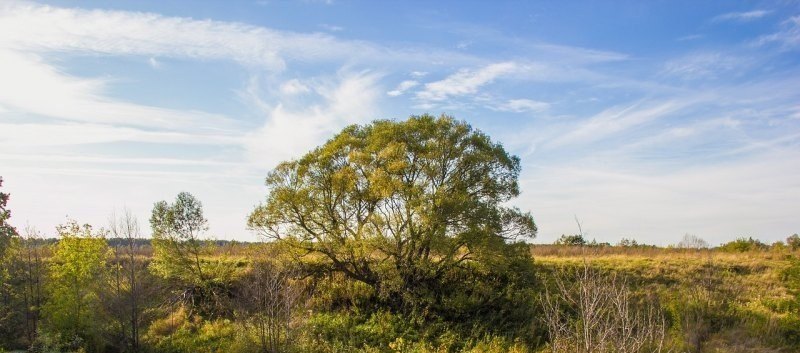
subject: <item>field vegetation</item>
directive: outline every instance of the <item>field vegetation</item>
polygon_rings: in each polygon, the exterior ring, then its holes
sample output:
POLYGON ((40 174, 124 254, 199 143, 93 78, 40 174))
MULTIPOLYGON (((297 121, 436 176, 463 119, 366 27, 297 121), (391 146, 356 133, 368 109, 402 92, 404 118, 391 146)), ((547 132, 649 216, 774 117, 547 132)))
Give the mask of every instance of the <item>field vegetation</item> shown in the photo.
POLYGON ((581 232, 562 236, 553 244, 533 244, 537 229, 531 214, 505 205, 518 194, 519 160, 479 131, 448 117, 420 116, 404 122, 379 121, 366 126, 352 126, 298 160, 282 163, 267 178, 268 196, 249 216, 249 226, 262 235, 263 242, 244 243, 209 240, 202 203, 190 193, 179 193, 174 200, 155 202, 149 222, 151 238, 145 239, 139 221, 128 212, 112 215, 109 224, 92 226, 69 220, 57 228, 59 238, 49 239, 33 228, 19 230, 9 224, 8 193, 0 197, 0 351, 63 352, 540 352, 790 352, 800 351, 800 237, 791 234, 785 241, 768 245, 748 236, 714 247, 692 234, 670 247, 649 246, 629 237, 614 245, 587 240, 581 232))

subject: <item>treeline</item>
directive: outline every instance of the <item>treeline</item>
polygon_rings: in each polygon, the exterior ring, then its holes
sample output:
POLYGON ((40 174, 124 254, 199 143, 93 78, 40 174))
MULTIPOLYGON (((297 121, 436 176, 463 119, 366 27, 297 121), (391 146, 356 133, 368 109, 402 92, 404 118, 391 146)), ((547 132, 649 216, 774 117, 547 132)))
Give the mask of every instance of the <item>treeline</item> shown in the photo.
MULTIPOLYGON (((717 249, 722 251, 733 252, 762 251, 770 250, 781 251, 787 249, 791 251, 800 250, 800 235, 795 233, 789 236, 783 241, 778 241, 768 244, 752 237, 739 237, 729 242, 713 247, 705 240, 697 236, 690 234, 686 234, 679 242, 664 247, 667 249, 717 249)), ((607 242, 588 241, 582 234, 563 234, 552 244, 554 245, 601 248, 613 246, 627 248, 659 248, 659 246, 636 242, 637 240, 630 238, 622 238, 619 242, 614 245, 607 242)))

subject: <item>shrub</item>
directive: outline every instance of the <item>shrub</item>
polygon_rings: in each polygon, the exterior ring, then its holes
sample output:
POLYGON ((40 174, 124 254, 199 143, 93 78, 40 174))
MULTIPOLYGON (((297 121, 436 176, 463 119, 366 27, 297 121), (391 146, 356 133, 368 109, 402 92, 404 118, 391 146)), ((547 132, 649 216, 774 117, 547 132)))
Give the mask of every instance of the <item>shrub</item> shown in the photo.
POLYGON ((743 252, 760 250, 764 250, 768 249, 768 245, 767 245, 762 242, 751 237, 746 238, 742 237, 721 246, 720 247, 721 250, 729 252, 743 252))
POLYGON ((553 243, 556 245, 563 245, 582 246, 587 244, 587 242, 582 235, 577 234, 571 235, 567 235, 563 234, 560 238, 553 243))

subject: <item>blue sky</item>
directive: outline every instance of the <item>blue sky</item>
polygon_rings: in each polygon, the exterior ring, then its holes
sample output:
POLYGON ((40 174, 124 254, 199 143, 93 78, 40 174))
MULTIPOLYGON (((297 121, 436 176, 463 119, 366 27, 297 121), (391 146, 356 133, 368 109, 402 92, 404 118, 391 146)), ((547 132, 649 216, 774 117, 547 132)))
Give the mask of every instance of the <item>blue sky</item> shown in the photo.
POLYGON ((589 238, 615 243, 624 237, 666 246, 690 232, 714 244, 747 235, 774 242, 800 230, 800 3, 793 1, 759 2, 707 1, 530 2, 526 1, 191 1, 71 1, 29 2, 12 0, 0 3, 0 167, 16 226, 31 225, 49 234, 69 217, 103 227, 112 211, 128 207, 145 226, 153 203, 188 190, 203 202, 211 227, 209 235, 222 239, 256 240, 244 225, 248 212, 267 195, 262 179, 278 162, 301 155, 347 125, 379 119, 403 119, 413 114, 451 114, 484 131, 522 158, 521 197, 513 203, 532 212, 541 231, 536 242, 551 242, 561 234, 577 232, 576 216, 589 238))

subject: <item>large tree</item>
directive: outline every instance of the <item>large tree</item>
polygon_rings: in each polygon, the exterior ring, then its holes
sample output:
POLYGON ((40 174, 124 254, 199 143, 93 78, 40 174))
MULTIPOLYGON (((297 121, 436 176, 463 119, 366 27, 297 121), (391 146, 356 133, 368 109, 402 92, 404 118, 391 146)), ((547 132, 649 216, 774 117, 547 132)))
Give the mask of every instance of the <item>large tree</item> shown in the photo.
POLYGON ((281 242, 301 250, 302 260, 338 272, 373 287, 379 295, 393 297, 413 295, 428 290, 452 269, 473 264, 500 264, 508 259, 510 243, 534 237, 537 230, 531 215, 506 205, 507 201, 519 195, 518 177, 520 170, 519 158, 511 155, 498 143, 492 141, 487 135, 452 117, 413 116, 407 121, 380 120, 364 126, 349 126, 326 143, 299 159, 281 163, 265 178, 269 192, 265 201, 251 213, 248 224, 269 239, 281 242))

